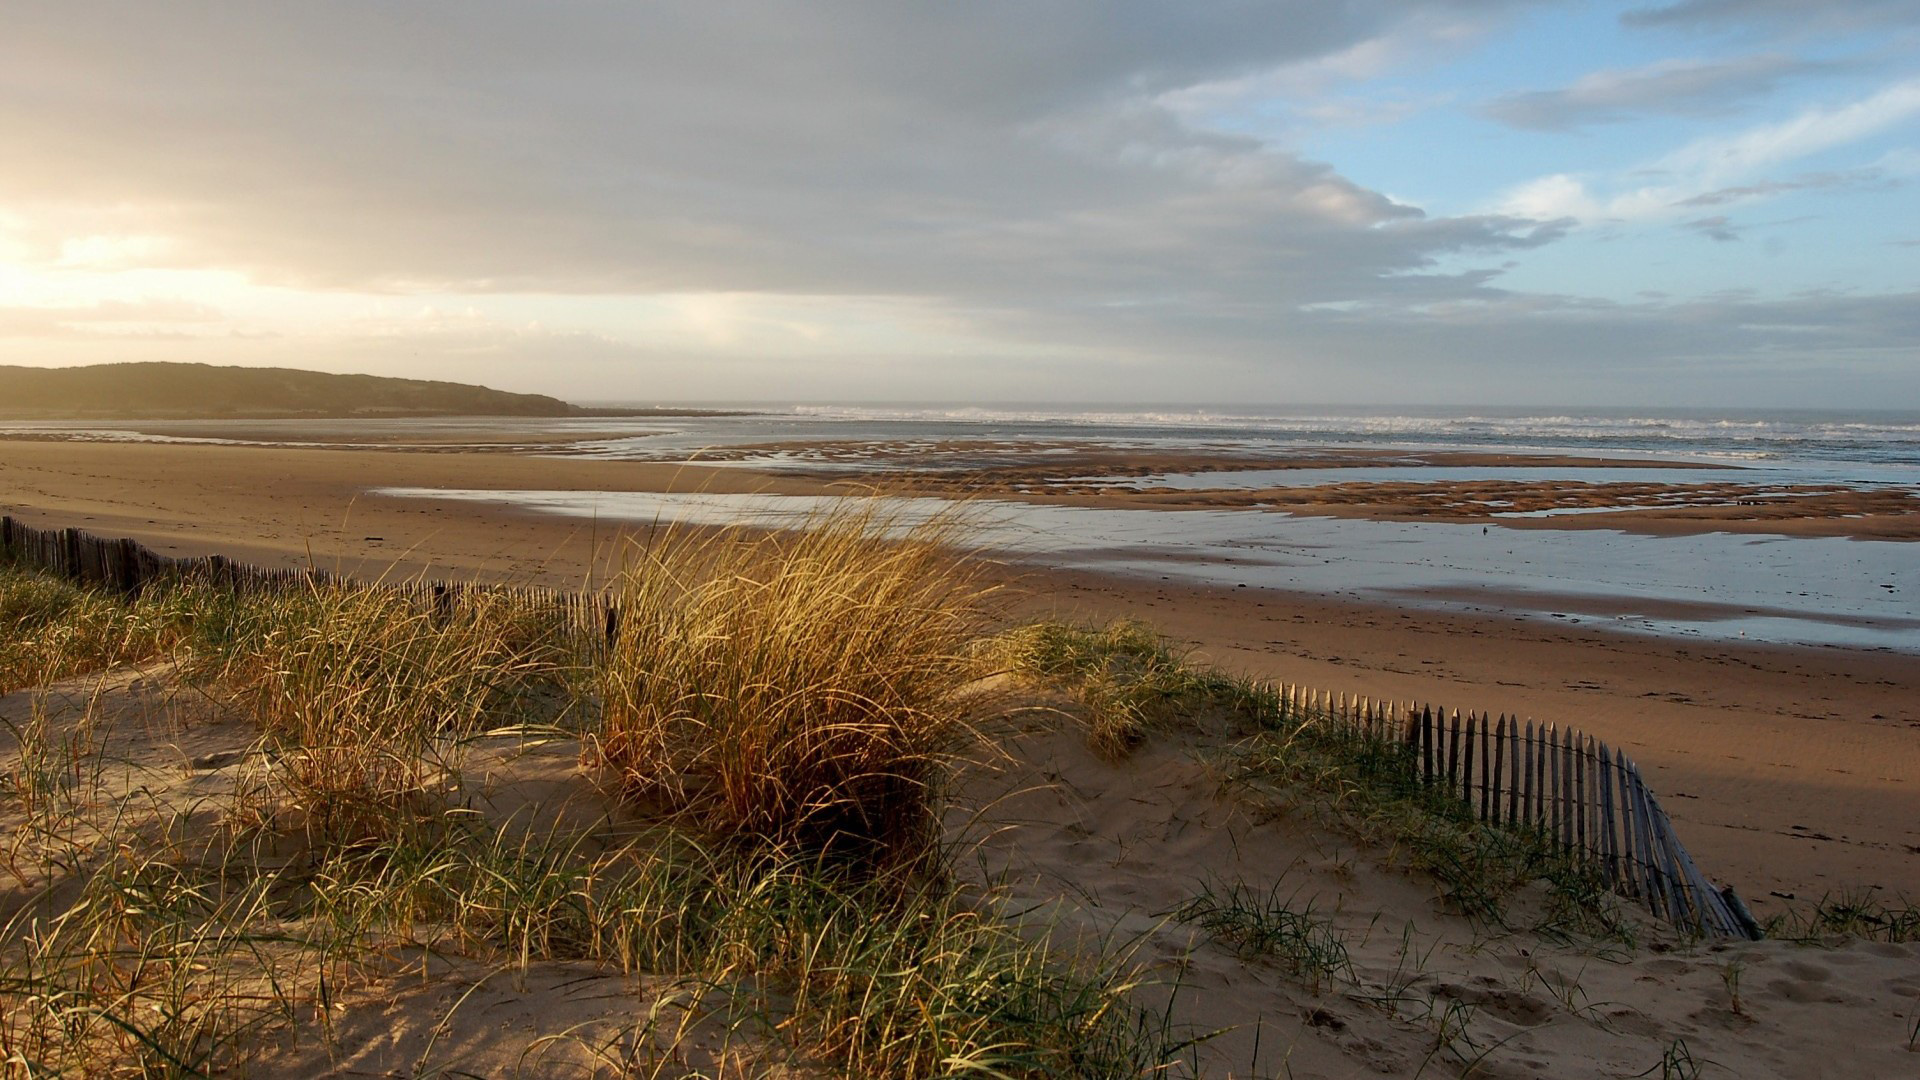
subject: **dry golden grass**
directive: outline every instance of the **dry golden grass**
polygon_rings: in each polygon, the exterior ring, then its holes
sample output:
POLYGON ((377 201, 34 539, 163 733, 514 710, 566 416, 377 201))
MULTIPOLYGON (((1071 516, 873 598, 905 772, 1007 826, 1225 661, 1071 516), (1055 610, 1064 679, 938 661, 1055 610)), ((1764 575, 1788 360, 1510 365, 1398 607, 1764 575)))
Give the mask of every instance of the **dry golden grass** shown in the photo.
POLYGON ((228 597, 204 607, 181 651, 185 675, 253 719, 278 750, 311 825, 336 837, 378 829, 445 770, 438 751, 482 730, 554 718, 551 697, 572 677, 577 660, 555 615, 530 610, 510 595, 476 591, 440 608, 384 589, 336 585, 319 585, 266 597, 228 597))
POLYGON ((674 533, 635 552, 617 587, 622 632, 601 669, 602 751, 636 796, 673 809, 711 833, 752 838, 803 855, 824 855, 879 866, 926 858, 937 840, 934 802, 940 762, 966 731, 954 692, 969 676, 968 643, 978 634, 987 593, 970 564, 947 547, 956 518, 908 527, 871 506, 819 516, 800 536, 772 536, 736 529, 700 534, 674 533))
MULTIPOLYGON (((491 966, 581 962, 631 976, 657 998, 620 1041, 631 1050, 596 1075, 1111 1077, 1155 1074, 1181 1051, 1165 1020, 1140 1010, 1124 956, 1069 959, 995 915, 993 899, 953 887, 935 831, 944 758, 969 733, 955 691, 969 677, 986 587, 942 545, 954 522, 907 528, 869 510, 824 518, 811 536, 676 535, 641 552, 620 586, 622 633, 611 651, 569 637, 564 623, 482 591, 444 608, 375 588, 319 587, 252 596, 203 590, 182 601, 173 654, 180 677, 261 733, 245 784, 177 806, 147 791, 118 792, 104 756, 67 754, 51 735, 0 784, 4 809, 35 824, 6 865, 7 917, 0 927, 0 1050, 11 1075, 187 1076, 245 1072, 268 1045, 331 1036, 339 1003, 422 949, 491 966), (504 729, 589 740, 629 793, 670 811, 634 830, 490 821, 463 800, 460 740, 504 729), (740 1067, 701 1073, 685 1033, 721 1023, 740 1067)), ((122 654, 65 650, 54 633, 35 646, 53 671, 96 666, 122 654)), ((124 621, 124 600, 85 592, 73 599, 124 621)))
POLYGON ((52 682, 74 675, 147 658, 172 645, 187 631, 192 612, 204 597, 194 589, 153 590, 132 601, 13 567, 0 559, 0 694, 52 682))

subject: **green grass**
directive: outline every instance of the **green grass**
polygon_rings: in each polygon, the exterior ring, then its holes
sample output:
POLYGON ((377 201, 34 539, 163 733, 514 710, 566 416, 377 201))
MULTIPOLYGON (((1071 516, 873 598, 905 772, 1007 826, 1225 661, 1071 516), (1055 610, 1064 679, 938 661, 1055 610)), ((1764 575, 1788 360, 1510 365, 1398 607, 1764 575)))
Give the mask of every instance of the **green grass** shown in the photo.
POLYGON ((1000 634, 983 651, 989 661, 1048 685, 1070 689, 1086 709, 1091 746, 1110 757, 1125 756, 1158 727, 1176 723, 1192 725, 1217 716, 1241 724, 1267 722, 1280 716, 1277 699, 1256 687, 1192 663, 1147 624, 1122 619, 1097 628, 1050 622, 1031 623, 1000 634))
POLYGON ((962 894, 915 877, 850 879, 834 868, 700 848, 674 835, 609 846, 583 834, 518 835, 450 815, 428 828, 288 864, 258 859, 250 844, 113 846, 60 911, 22 912, 6 927, 0 982, 11 1003, 0 1023, 0 1053, 43 1069, 146 1076, 204 1075, 243 1064, 255 1041, 269 1033, 323 1035, 328 1007, 421 948, 517 966, 547 960, 589 960, 699 999, 717 999, 769 1059, 820 1063, 863 1076, 1104 1077, 1148 1075, 1181 1049, 1165 1024, 1130 1001, 1135 984, 1117 958, 1078 965, 1064 963, 962 894))
POLYGON ((150 658, 177 642, 187 631, 204 596, 196 589, 156 589, 130 601, 105 591, 80 587, 0 560, 0 693, 52 683, 66 678, 150 658))
POLYGON ((1290 973, 1307 981, 1316 993, 1339 982, 1355 983, 1354 971, 1345 940, 1334 928, 1331 920, 1315 914, 1311 901, 1297 908, 1292 897, 1282 897, 1280 882, 1263 894, 1241 882, 1209 884, 1173 912, 1173 917, 1199 927, 1216 939, 1230 943, 1245 955, 1278 960, 1290 973))
POLYGON ((1361 842, 1389 852, 1409 868, 1430 877, 1447 907, 1495 929, 1528 929, 1561 938, 1632 942, 1632 929, 1597 869, 1575 860, 1540 829, 1497 826, 1479 821, 1463 802, 1421 781, 1414 755, 1403 745, 1369 740, 1336 725, 1306 719, 1254 735, 1240 746, 1230 762, 1231 778, 1257 799, 1306 810, 1361 842), (1524 927, 1515 925, 1515 901, 1534 884, 1544 885, 1545 905, 1524 927))
POLYGON ((1769 919, 1764 929, 1766 937, 1810 943, 1849 938, 1893 943, 1920 942, 1920 905, 1904 896, 1883 898, 1868 889, 1827 896, 1809 907, 1794 909, 1769 919))
POLYGON ((317 584, 265 596, 220 596, 205 604, 177 650, 183 678, 254 721, 278 751, 311 828, 327 834, 352 837, 404 818, 403 808, 448 771, 443 752, 468 737, 495 728, 566 724, 580 709, 568 694, 583 662, 556 614, 531 609, 510 594, 470 593, 441 608, 388 590, 317 584))

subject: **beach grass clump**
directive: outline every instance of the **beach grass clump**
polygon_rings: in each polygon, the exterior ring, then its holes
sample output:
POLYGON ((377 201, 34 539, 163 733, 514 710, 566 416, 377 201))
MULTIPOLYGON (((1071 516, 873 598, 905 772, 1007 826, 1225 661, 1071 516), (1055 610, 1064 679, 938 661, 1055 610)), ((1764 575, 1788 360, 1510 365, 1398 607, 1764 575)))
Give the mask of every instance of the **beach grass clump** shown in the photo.
MULTIPOLYGON (((412 591, 314 583, 251 593, 175 581, 160 590, 175 675, 261 727, 264 744, 243 755, 231 789, 170 802, 146 788, 117 795, 105 772, 6 789, 7 810, 60 824, 9 850, 0 935, 0 1056, 27 1075, 196 1076, 239 1071, 304 1038, 331 1039, 335 1019, 427 955, 498 967, 581 960, 627 973, 654 1004, 632 1033, 640 1074, 679 1075, 690 1018, 723 1017, 753 1063, 860 1076, 1100 1077, 1153 1075, 1183 1051, 1166 1018, 1137 1004, 1138 971, 1121 952, 1056 954, 1043 931, 1004 920, 994 896, 959 890, 943 870, 936 797, 945 758, 969 732, 964 698, 987 589, 945 545, 955 522, 908 528, 864 512, 827 518, 811 536, 773 538, 737 531, 652 545, 619 587, 620 634, 612 650, 583 650, 561 621, 484 591, 441 603, 412 591), (522 820, 496 821, 467 803, 445 748, 469 735, 530 727, 584 730, 633 793, 670 811, 644 824, 538 831, 522 820)), ((20 606, 61 618, 96 600, 125 614, 143 603, 59 588, 20 606)), ((82 758, 47 740, 46 761, 82 758)))
POLYGON ((788 895, 770 897, 772 913, 780 913, 766 954, 783 977, 777 985, 792 1003, 797 1027, 812 1055, 866 1076, 1105 1077, 1153 1075, 1171 1061, 1180 1044, 1167 1024, 1132 1000, 1139 983, 1122 958, 1108 955, 1074 965, 949 889, 886 882, 880 894, 865 882, 853 888, 823 885, 819 876, 801 876, 779 885, 788 895))
POLYGON ((1263 893, 1242 882, 1229 883, 1203 883, 1199 892, 1175 909, 1171 915, 1178 920, 1196 925, 1217 940, 1228 942, 1246 956, 1276 959, 1292 974, 1307 981, 1316 994, 1340 981, 1356 981, 1346 942, 1328 918, 1317 914, 1311 901, 1297 904, 1294 896, 1282 896, 1280 881, 1263 893))
POLYGON ((576 677, 577 657, 557 615, 532 612, 508 594, 475 591, 447 604, 422 603, 416 596, 377 587, 316 584, 270 593, 231 595, 227 603, 203 611, 179 650, 184 674, 257 724, 281 757, 286 773, 306 796, 304 809, 324 832, 352 831, 388 823, 442 773, 441 750, 481 731, 565 720, 568 682, 576 677))
POLYGON ((1769 919, 1764 929, 1765 937, 1808 943, 1850 939, 1896 943, 1920 941, 1920 904, 1905 896, 1884 897, 1871 890, 1854 890, 1826 896, 1810 906, 1793 908, 1769 919))
POLYGON ((767 535, 737 528, 701 534, 676 532, 636 550, 618 582, 619 632, 601 667, 602 753, 634 798, 669 809, 702 830, 801 853, 828 854, 875 866, 924 858, 937 843, 936 790, 942 762, 969 729, 956 692, 972 675, 967 653, 987 592, 972 564, 949 546, 957 518, 907 526, 872 505, 822 514, 799 535, 767 535))
POLYGON ((378 928, 397 937, 430 931, 438 937, 423 944, 526 964, 543 960, 584 958, 680 991, 682 998, 725 1018, 765 1055, 826 1065, 860 1076, 1100 1077, 1149 1075, 1179 1050, 1174 1033, 1131 1000, 1138 983, 1123 955, 1110 955, 1071 965, 954 889, 920 874, 890 871, 854 880, 837 865, 796 862, 780 851, 704 848, 675 833, 606 849, 579 835, 519 835, 482 829, 457 831, 438 844, 407 849, 400 840, 344 856, 316 875, 329 926, 378 928))
POLYGON ((46 573, 0 562, 0 693, 53 683, 66 678, 150 658, 178 641, 189 629, 195 611, 205 599, 205 590, 191 588, 150 590, 133 599, 95 587, 80 586, 46 573))
POLYGON ((992 661, 1032 679, 1070 690, 1086 709, 1090 745, 1109 757, 1121 757, 1136 747, 1157 727, 1178 720, 1191 723, 1222 714, 1237 723, 1257 722, 1267 717, 1276 705, 1250 684, 1193 663, 1148 624, 1133 620, 1118 620, 1097 628, 1047 621, 1017 627, 998 636, 986 651, 992 661))
POLYGON ((0 930, 0 983, 7 990, 0 1011, 0 1051, 18 1075, 184 1077, 212 1075, 254 1035, 282 1021, 294 1002, 281 992, 303 981, 296 970, 314 960, 277 925, 268 930, 260 916, 268 905, 272 882, 262 877, 237 890, 224 890, 148 851, 123 842, 83 880, 64 908, 49 914, 32 907, 16 912, 0 930))

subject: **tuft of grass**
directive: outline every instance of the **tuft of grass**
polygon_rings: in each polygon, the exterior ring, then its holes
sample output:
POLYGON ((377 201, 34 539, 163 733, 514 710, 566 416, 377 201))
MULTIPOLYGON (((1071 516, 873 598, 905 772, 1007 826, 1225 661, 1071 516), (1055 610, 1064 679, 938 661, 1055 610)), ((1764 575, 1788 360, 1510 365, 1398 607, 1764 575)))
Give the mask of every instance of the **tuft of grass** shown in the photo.
POLYGON ((1239 723, 1265 721, 1276 715, 1277 701, 1244 682, 1193 664, 1150 626, 1134 620, 1118 620, 1101 627, 1083 627, 1057 622, 1039 622, 1015 628, 998 636, 985 651, 992 659, 1011 671, 1071 689, 1087 710, 1090 744, 1108 757, 1122 757, 1139 745, 1155 727, 1178 720, 1191 723, 1217 713, 1239 723))
POLYGON ((1846 938, 1896 943, 1920 941, 1920 905, 1904 896, 1884 900, 1872 890, 1858 890, 1824 897, 1809 908, 1797 908, 1770 919, 1765 928, 1765 937, 1810 943, 1846 938))
POLYGON ((510 594, 475 592, 439 608, 404 594, 375 587, 318 584, 268 595, 228 596, 201 609, 181 647, 183 672, 258 723, 302 797, 300 810, 319 833, 344 837, 364 834, 406 816, 399 811, 447 773, 439 751, 459 739, 492 728, 555 720, 554 709, 577 662, 557 616, 529 609, 510 594))
POLYGON ((986 590, 942 548, 952 521, 909 530, 869 513, 831 518, 812 537, 768 539, 737 531, 649 547, 621 586, 621 644, 609 653, 580 647, 553 617, 481 591, 436 606, 388 588, 322 585, 249 595, 177 583, 134 601, 30 580, 13 612, 40 627, 107 627, 133 645, 78 646, 111 634, 38 635, 27 681, 173 649, 180 676, 259 725, 271 762, 226 793, 175 806, 146 791, 113 795, 85 723, 63 742, 41 721, 19 731, 21 756, 0 799, 32 821, 0 859, 14 880, 0 923, 0 1056, 27 1075, 198 1076, 246 1070, 264 1048, 333 1034, 333 1018, 377 983, 441 956, 519 968, 555 959, 593 962, 644 980, 654 1004, 620 1059, 641 1074, 678 1074, 695 1019, 723 1018, 752 1068, 794 1064, 864 1076, 1103 1077, 1157 1074, 1187 1049, 1164 1018, 1137 1005, 1138 973, 1124 951, 1056 956, 1043 935, 999 917, 997 896, 961 893, 945 874, 934 814, 944 756, 968 732, 955 691, 972 673, 969 650, 986 590), (459 803, 451 749, 468 735, 536 724, 584 729, 633 792, 674 811, 641 829, 536 832, 522 822, 491 822, 459 803))
MULTIPOLYGON (((241 1069, 266 1044, 329 1033, 331 1016, 371 980, 400 973, 409 956, 453 953, 515 968, 549 960, 588 960, 634 976, 690 1014, 718 1015, 766 1060, 820 1063, 860 1076, 1105 1077, 1151 1075, 1182 1050, 1166 1023, 1132 1002, 1138 983, 1120 954, 1067 964, 977 903, 921 875, 850 880, 835 868, 791 861, 777 854, 707 850, 669 833, 612 845, 580 833, 524 834, 452 813, 438 829, 418 828, 304 861, 262 860, 255 845, 186 843, 179 828, 125 832, 59 910, 22 911, 0 930, 0 1052, 45 1074, 197 1076, 241 1069)), ((637 1057, 659 1064, 674 1060, 676 1028, 665 1024, 637 1057)))
POLYGON ((1264 896, 1240 881, 1230 884, 1203 883, 1201 891, 1173 911, 1173 918, 1196 925, 1215 938, 1235 945, 1244 955, 1275 958, 1296 976, 1305 979, 1316 994, 1340 981, 1356 981, 1347 946, 1328 918, 1316 915, 1310 902, 1296 911, 1291 897, 1282 897, 1278 881, 1264 896))
POLYGON ((1675 1039, 1663 1052, 1660 1060, 1643 1072, 1635 1075, 1639 1077, 1651 1077, 1657 1072, 1661 1080, 1698 1080, 1703 1074, 1703 1066, 1712 1062, 1695 1059, 1684 1039, 1675 1039))
POLYGON ((1414 870, 1431 875, 1447 905, 1489 925, 1506 928, 1512 899, 1531 883, 1544 882, 1549 907, 1534 929, 1551 934, 1631 942, 1631 928, 1597 870, 1575 860, 1538 830, 1505 828, 1480 822, 1456 799, 1423 783, 1405 746, 1371 740, 1289 706, 1273 688, 1196 665, 1145 624, 1121 621, 1094 628, 1047 622, 1014 628, 993 640, 986 654, 1008 670, 1072 687, 1090 713, 1090 741, 1100 751, 1122 755, 1155 727, 1174 723, 1221 726, 1251 735, 1232 751, 1229 776, 1251 797, 1308 809, 1360 841, 1395 852, 1414 870))
POLYGON ((206 598, 203 590, 190 588, 148 590, 132 601, 101 589, 78 586, 47 574, 0 562, 0 693, 49 684, 70 677, 152 657, 178 642, 190 628, 193 614, 206 598))
POLYGON ((737 528, 701 534, 678 532, 638 550, 616 586, 621 629, 600 670, 601 750, 634 796, 671 809, 702 829, 804 854, 826 854, 873 867, 925 859, 938 841, 935 800, 942 762, 968 730, 954 693, 971 675, 967 654, 987 591, 969 563, 948 547, 958 519, 907 526, 871 505, 821 514, 798 536, 771 536, 737 528))

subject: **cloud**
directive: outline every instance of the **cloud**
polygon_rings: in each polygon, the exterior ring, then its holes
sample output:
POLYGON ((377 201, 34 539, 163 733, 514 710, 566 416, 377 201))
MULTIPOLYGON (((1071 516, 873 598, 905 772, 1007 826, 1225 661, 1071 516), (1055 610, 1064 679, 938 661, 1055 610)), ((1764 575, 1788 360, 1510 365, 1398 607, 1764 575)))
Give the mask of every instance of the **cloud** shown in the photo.
POLYGON ((1697 139, 1662 159, 1658 166, 1677 173, 1709 178, 1739 176, 1861 140, 1920 114, 1920 78, 1911 78, 1890 84, 1867 98, 1834 108, 1810 108, 1785 121, 1757 126, 1735 135, 1697 139))
POLYGON ((1665 60, 1634 69, 1590 73, 1566 88, 1505 95, 1487 104, 1483 111, 1495 120, 1519 129, 1546 132, 1568 132, 1592 125, 1623 122, 1645 115, 1722 115, 1745 101, 1771 92, 1783 80, 1827 70, 1827 66, 1778 54, 1762 54, 1724 61, 1665 60))
POLYGON ((1674 207, 1706 207, 1765 198, 1798 191, 1864 188, 1889 188, 1898 186, 1903 182, 1878 166, 1845 171, 1812 173, 1786 180, 1766 181, 1717 189, 1675 202, 1674 207))
MULTIPOLYGON (((426 372, 603 399, 614 384, 661 396, 1143 396, 1479 393, 1509 386, 1472 377, 1594 362, 1595 341, 1656 356, 1755 347, 1756 335, 1678 331, 1690 315, 1511 294, 1502 268, 1630 197, 1585 177, 1548 177, 1488 214, 1429 216, 1304 153, 1210 127, 1210 111, 1279 92, 1305 115, 1330 108, 1326 88, 1393 72, 1526 6, 1501 0, 1113 0, 1000 0, 934 5, 858 0, 540 4, 502 0, 127 3, 17 4, 0 39, 0 272, 145 289, 151 273, 220 275, 223 318, 164 320, 159 310, 7 309, 0 355, 32 360, 55 338, 70 359, 172 358, 426 372), (606 312, 623 305, 666 313, 623 321, 606 312), (526 325, 531 311, 564 313, 547 330, 526 325)), ((1828 110, 1802 130, 1698 149, 1659 193, 1670 202, 1760 185, 1828 130, 1880 130, 1904 105, 1889 98, 1867 116, 1828 110)), ((1644 108, 1657 87, 1694 79, 1697 108, 1796 72, 1776 60, 1739 70, 1621 72, 1612 86, 1567 87, 1590 108, 1644 108)))
POLYGON ((43 224, 29 245, 49 267, 84 257, 103 272, 133 265, 240 272, 257 286, 347 293, 756 297, 804 298, 824 313, 811 330, 782 335, 708 312, 706 335, 736 350, 793 344, 823 324, 857 321, 882 296, 917 314, 888 331, 896 343, 932 338, 1043 351, 1087 347, 1119 309, 1205 325, 1257 310, 1334 302, 1393 305, 1483 295, 1495 273, 1437 270, 1447 260, 1490 259, 1553 242, 1565 227, 1493 215, 1433 219, 1298 153, 1205 128, 1167 104, 1178 91, 1338 57, 1355 64, 1380 40, 1474 20, 1502 3, 1248 0, 1170 6, 1145 0, 907 6, 864 0, 542 6, 484 0, 396 8, 380 3, 184 3, 33 7, 13 15, 0 42, 0 143, 15 148, 0 176, 0 204, 43 224))
POLYGON ((71 305, 24 305, 0 306, 0 338, 48 338, 142 336, 182 336, 226 328, 228 315, 216 308, 183 300, 112 301, 71 305))
POLYGON ((1525 3, 1495 3, 1466 5, 1406 5, 1404 17, 1381 32, 1337 50, 1231 78, 1201 82, 1162 94, 1157 102, 1183 118, 1204 124, 1219 116, 1254 113, 1267 118, 1281 112, 1290 120, 1289 127, 1346 128, 1396 123, 1412 115, 1450 103, 1451 94, 1420 94, 1381 98, 1369 88, 1350 92, 1377 80, 1463 56, 1509 25, 1525 3))
POLYGON ((1731 242, 1739 240, 1744 227, 1733 225, 1725 215, 1715 215, 1691 220, 1680 223, 1680 228, 1692 231, 1708 239, 1720 242, 1731 242))
POLYGON ((1789 22, 1803 26, 1810 23, 1850 28, 1879 25, 1910 25, 1920 20, 1920 0, 1827 0, 1813 4, 1800 0, 1681 0, 1666 5, 1631 9, 1620 17, 1624 24, 1637 27, 1701 28, 1748 22, 1789 22))
POLYGON ((156 265, 238 267, 262 279, 303 286, 399 289, 890 291, 934 293, 1097 285, 1112 252, 1165 247, 1167 219, 1212 220, 1250 213, 1253 236, 1289 226, 1363 228, 1402 212, 1319 164, 1187 127, 1153 102, 1169 91, 1348 50, 1397 25, 1404 9, 1385 2, 1066 3, 903 6, 875 2, 531 6, 487 0, 396 11, 386 4, 257 4, 238 17, 224 4, 39 7, 12 16, 0 58, 0 136, 17 149, 0 181, 0 201, 43 209, 139 208, 141 233, 168 237, 156 265), (1035 239, 1084 238, 1094 251, 1033 262, 1035 239))
POLYGON ((1569 217, 1585 223, 1607 220, 1656 220, 1673 217, 1681 208, 1755 199, 1789 191, 1866 182, 1880 175, 1873 167, 1848 173, 1817 174, 1794 181, 1755 179, 1767 170, 1873 136, 1920 113, 1920 79, 1907 79, 1890 85, 1863 99, 1838 107, 1806 109, 1791 118, 1730 134, 1699 138, 1626 174, 1660 176, 1663 182, 1626 188, 1613 193, 1596 193, 1587 180, 1567 174, 1554 174, 1530 180, 1508 191, 1494 204, 1501 212, 1535 218, 1569 217))

